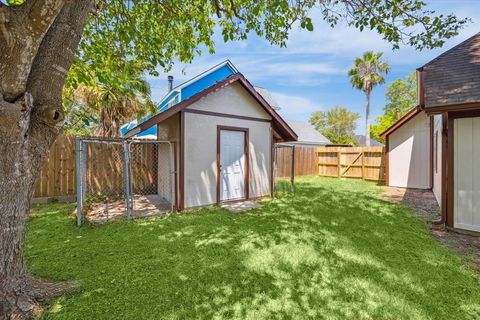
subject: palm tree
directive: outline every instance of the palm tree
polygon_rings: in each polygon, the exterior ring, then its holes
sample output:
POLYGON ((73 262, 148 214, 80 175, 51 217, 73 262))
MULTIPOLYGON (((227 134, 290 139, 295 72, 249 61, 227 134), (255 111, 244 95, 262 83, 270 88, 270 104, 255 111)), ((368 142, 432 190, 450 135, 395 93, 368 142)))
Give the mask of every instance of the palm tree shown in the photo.
POLYGON ((127 71, 123 70, 118 72, 118 78, 122 80, 118 82, 110 82, 105 84, 98 81, 92 84, 80 84, 74 89, 67 93, 71 96, 71 100, 82 105, 92 112, 97 121, 97 126, 93 129, 94 135, 106 137, 119 137, 121 134, 120 130, 121 124, 135 119, 140 119, 149 113, 155 113, 157 112, 155 103, 150 98, 151 93, 149 84, 141 73, 133 71, 127 71))
POLYGON ((390 67, 387 62, 381 60, 383 53, 373 53, 372 51, 368 51, 363 54, 361 58, 356 58, 354 62, 354 67, 347 72, 350 77, 350 80, 353 87, 363 91, 366 95, 367 104, 366 105, 366 129, 365 127, 366 147, 370 147, 370 96, 373 89, 376 85, 385 83, 385 80, 382 75, 387 73, 390 71, 390 67))

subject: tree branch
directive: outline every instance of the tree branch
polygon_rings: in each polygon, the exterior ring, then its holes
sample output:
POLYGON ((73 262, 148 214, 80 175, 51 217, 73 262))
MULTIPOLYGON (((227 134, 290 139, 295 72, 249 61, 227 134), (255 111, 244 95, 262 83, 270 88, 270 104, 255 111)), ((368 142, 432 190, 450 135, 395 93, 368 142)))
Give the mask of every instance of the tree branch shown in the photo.
POLYGON ((0 46, 0 92, 6 100, 11 101, 15 100, 24 93, 29 72, 33 61, 39 46, 44 36, 57 15, 67 0, 30 0, 19 6, 4 6, 0 7, 0 46))
POLYGON ((39 48, 31 69, 27 84, 27 92, 31 93, 33 97, 35 106, 33 111, 32 120, 32 126, 47 126, 52 129, 56 129, 57 124, 63 121, 64 117, 62 105, 62 92, 67 75, 73 61, 75 52, 79 44, 88 14, 94 1, 92 0, 72 0, 63 7, 44 38, 39 48))

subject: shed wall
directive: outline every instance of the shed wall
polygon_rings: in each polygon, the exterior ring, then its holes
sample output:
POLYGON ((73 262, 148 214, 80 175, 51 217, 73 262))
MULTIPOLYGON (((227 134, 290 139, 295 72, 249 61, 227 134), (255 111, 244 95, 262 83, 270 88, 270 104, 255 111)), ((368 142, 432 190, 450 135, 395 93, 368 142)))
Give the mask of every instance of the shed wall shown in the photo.
POLYGON ((467 118, 455 119, 454 126, 454 227, 462 229, 480 232, 480 167, 477 160, 480 159, 480 116, 473 118, 467 118))
POLYGON ((395 131, 389 135, 389 185, 394 187, 427 189, 430 188, 430 159, 429 155, 430 145, 430 139, 429 118, 423 111, 395 131))
MULTIPOLYGON (((216 163, 217 143, 217 125, 249 128, 249 198, 267 196, 271 194, 271 142, 272 136, 271 123, 267 121, 254 121, 194 113, 190 113, 185 111, 184 156, 184 186, 185 208, 203 206, 216 203, 217 182, 217 167, 216 163)), ((247 92, 239 86, 235 85, 226 87, 219 91, 211 94, 188 107, 193 109, 259 118, 270 120, 269 116, 247 92)))

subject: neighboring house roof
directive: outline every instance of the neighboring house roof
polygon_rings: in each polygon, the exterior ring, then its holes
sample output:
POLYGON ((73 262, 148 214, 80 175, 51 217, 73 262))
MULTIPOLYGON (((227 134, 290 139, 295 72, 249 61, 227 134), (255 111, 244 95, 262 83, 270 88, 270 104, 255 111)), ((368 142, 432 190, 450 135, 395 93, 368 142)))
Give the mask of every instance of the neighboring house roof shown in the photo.
MULTIPOLYGON (((366 144, 366 136, 364 135, 355 135, 355 137, 357 141, 360 146, 365 146, 366 144)), ((373 147, 382 147, 385 145, 376 140, 371 138, 370 141, 370 145, 373 147)))
POLYGON ((299 144, 318 145, 328 145, 332 143, 329 140, 319 132, 308 122, 304 121, 292 120, 287 120, 288 125, 294 130, 298 137, 295 143, 299 144))
POLYGON ((389 135, 405 124, 407 122, 421 112, 422 112, 422 109, 419 105, 408 112, 401 118, 386 130, 379 135, 384 139, 389 135))
POLYGON ((424 105, 427 112, 429 108, 441 106, 474 103, 480 103, 480 32, 449 50, 440 55, 419 69, 422 75, 423 89, 424 94, 423 98, 424 105))
POLYGON ((266 101, 254 88, 246 78, 240 73, 236 73, 199 92, 164 111, 156 115, 141 123, 134 128, 124 134, 125 137, 131 137, 147 130, 159 123, 167 119, 188 107, 188 106, 211 93, 219 90, 234 83, 240 83, 247 91, 272 118, 273 129, 286 141, 296 141, 297 137, 296 133, 290 127, 266 101))
MULTIPOLYGON (((189 80, 178 85, 165 95, 159 103, 158 108, 160 113, 165 111, 177 104, 188 99, 196 94, 220 81, 221 81, 238 72, 236 68, 228 59, 222 62, 194 77, 189 80)), ((122 135, 124 135, 138 125, 138 122, 135 120, 123 125, 121 128, 122 135)), ((147 131, 143 131, 136 136, 138 137, 157 136, 157 127, 152 127, 147 131)), ((140 121, 142 122, 146 121, 148 117, 140 121)))
POLYGON ((274 110, 280 110, 280 106, 279 105, 274 99, 270 92, 264 88, 254 86, 255 89, 265 100, 274 110))

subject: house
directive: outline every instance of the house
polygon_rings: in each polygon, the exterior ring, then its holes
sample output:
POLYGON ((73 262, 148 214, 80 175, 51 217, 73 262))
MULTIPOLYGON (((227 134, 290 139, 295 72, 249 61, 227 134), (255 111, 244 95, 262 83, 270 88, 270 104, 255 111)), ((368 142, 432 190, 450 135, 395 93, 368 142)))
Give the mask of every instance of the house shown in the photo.
MULTIPOLYGON (((365 146, 366 144, 366 139, 365 135, 355 135, 355 139, 356 139, 359 146, 365 146)), ((373 147, 384 147, 384 144, 383 144, 376 140, 371 138, 370 141, 370 146, 373 147)))
POLYGON ((405 188, 413 188, 432 189, 441 208, 441 219, 435 223, 446 224, 448 228, 480 232, 480 33, 477 34, 437 57, 417 70, 418 94, 418 105, 383 133, 382 137, 386 139, 387 185, 405 188))
POLYGON ((192 208, 230 201, 264 197, 272 194, 273 173, 272 156, 274 142, 296 141, 297 136, 290 126, 284 121, 265 99, 233 65, 230 61, 226 61, 176 87, 171 86, 171 90, 160 103, 160 112, 139 124, 127 125, 124 133, 124 137, 143 136, 155 134, 157 139, 175 143, 176 187, 177 209, 192 208))
POLYGON ((298 137, 297 141, 291 142, 289 144, 301 146, 313 146, 311 147, 331 145, 331 143, 328 139, 315 129, 309 122, 296 120, 287 120, 287 124, 294 130, 298 137))

